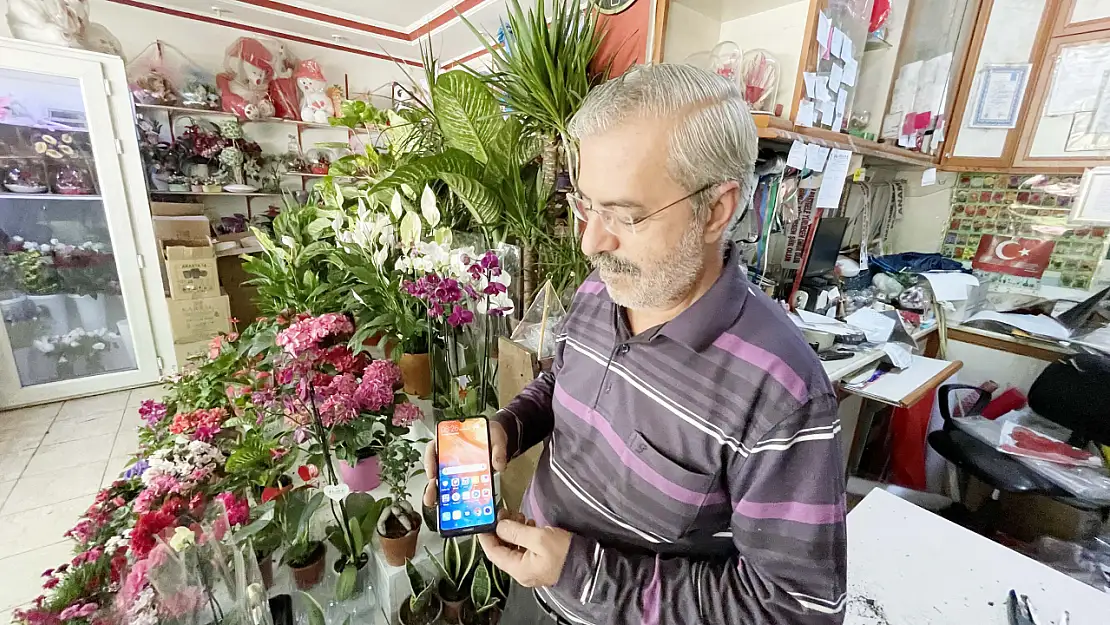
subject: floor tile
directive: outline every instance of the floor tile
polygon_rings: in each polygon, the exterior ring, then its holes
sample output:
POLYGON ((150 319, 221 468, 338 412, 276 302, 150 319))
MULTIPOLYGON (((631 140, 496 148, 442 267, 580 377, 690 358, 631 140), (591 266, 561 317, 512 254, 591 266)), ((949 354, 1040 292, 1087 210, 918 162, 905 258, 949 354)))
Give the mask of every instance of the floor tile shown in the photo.
POLYGON ((155 385, 131 390, 127 403, 129 409, 137 409, 143 400, 149 399, 160 400, 165 396, 168 390, 166 386, 160 385, 155 385))
POLYGON ((12 481, 19 478, 31 459, 34 453, 33 449, 15 452, 11 452, 0 455, 0 481, 12 481))
POLYGON ((81 514, 85 512, 93 500, 93 496, 84 496, 12 514, 0 514, 0 559, 50 545, 64 540, 63 534, 74 526, 81 514))
POLYGON ((41 442, 43 446, 47 446, 59 443, 83 439, 103 435, 114 435, 118 432, 123 416, 121 411, 114 413, 102 413, 95 418, 78 422, 66 421, 56 421, 41 442))
POLYGON ((39 447, 25 469, 24 475, 39 475, 53 472, 66 468, 105 460, 110 457, 113 443, 114 435, 108 434, 80 440, 39 447))
POLYGON ((99 489, 106 465, 106 460, 71 467, 33 476, 24 476, 17 482, 0 511, 0 517, 10 514, 33 509, 88 495, 90 499, 99 489))
POLYGON ((122 411, 126 406, 130 391, 120 391, 96 396, 66 401, 57 416, 62 419, 69 418, 75 415, 90 414, 109 411, 115 409, 122 411))
POLYGON ((114 457, 134 455, 139 449, 138 430, 136 427, 130 427, 122 426, 115 437, 110 455, 114 457))
POLYGON ((72 559, 73 542, 64 539, 61 542, 11 557, 0 559, 0 571, 4 572, 5 583, 0 585, 0 610, 8 610, 31 601, 42 593, 43 579, 40 574, 47 569, 55 567, 72 559))
POLYGON ((10 481, 0 482, 0 508, 2 508, 9 494, 16 483, 15 479, 10 481))
POLYGON ((107 466, 104 472, 101 484, 101 488, 106 487, 116 480, 125 469, 131 464, 133 459, 128 456, 113 456, 107 462, 107 466))
POLYGON ((61 407, 61 401, 49 404, 5 411, 0 411, 0 432, 30 423, 44 423, 49 424, 59 412, 61 407))
POLYGON ((46 430, 37 433, 16 431, 0 432, 0 457, 13 452, 33 450, 39 446, 45 436, 46 430))

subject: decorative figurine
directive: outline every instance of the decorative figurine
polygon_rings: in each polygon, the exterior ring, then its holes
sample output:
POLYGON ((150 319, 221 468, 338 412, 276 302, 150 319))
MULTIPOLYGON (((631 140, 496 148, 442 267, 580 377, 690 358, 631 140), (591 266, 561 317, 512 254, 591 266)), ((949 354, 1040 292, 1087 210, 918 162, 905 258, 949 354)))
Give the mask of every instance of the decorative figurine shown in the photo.
POLYGON ((327 95, 325 90, 326 82, 319 64, 313 60, 301 61, 294 73, 299 88, 301 92, 301 117, 302 121, 326 124, 329 117, 336 115, 331 99, 327 95))
POLYGON ((327 88, 326 93, 332 103, 334 115, 339 116, 342 109, 342 104, 345 98, 344 95, 343 88, 337 84, 333 84, 327 88))
POLYGON ((226 71, 218 75, 216 79, 221 92, 223 110, 234 113, 245 119, 255 119, 274 116, 275 110, 269 95, 268 89, 273 73, 271 53, 258 41, 251 38, 244 37, 238 39, 228 50, 225 62, 226 71))

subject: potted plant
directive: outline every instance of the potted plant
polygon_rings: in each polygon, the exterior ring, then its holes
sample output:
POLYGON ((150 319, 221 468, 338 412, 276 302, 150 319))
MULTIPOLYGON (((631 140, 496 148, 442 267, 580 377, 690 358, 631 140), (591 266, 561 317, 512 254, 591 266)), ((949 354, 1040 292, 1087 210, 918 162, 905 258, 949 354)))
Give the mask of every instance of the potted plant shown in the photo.
POLYGON ((483 559, 476 565, 470 586, 469 602, 462 605, 458 622, 462 625, 496 625, 500 619, 509 586, 508 575, 483 559))
POLYGON ((107 327, 107 296, 120 294, 120 287, 113 255, 104 244, 88 241, 79 246, 60 244, 54 245, 55 264, 62 286, 77 309, 78 317, 82 327, 94 329, 107 327))
POLYGON ((443 618, 450 622, 457 622, 460 615, 460 609, 468 597, 468 581, 478 559, 477 539, 469 539, 462 545, 457 537, 451 537, 444 540, 441 557, 437 558, 426 546, 425 551, 440 571, 441 575, 436 588, 437 594, 443 603, 443 618))
POLYGON ((53 361, 53 373, 57 379, 66 379, 79 375, 90 375, 104 370, 102 362, 103 355, 113 349, 119 340, 119 335, 102 328, 90 331, 80 328, 76 328, 64 334, 42 337, 33 342, 33 347, 47 358, 53 361))
POLYGON ((338 601, 344 601, 357 595, 368 586, 367 573, 366 568, 369 562, 369 555, 365 551, 371 532, 376 525, 383 509, 391 503, 388 499, 378 500, 366 493, 350 493, 342 503, 339 516, 346 526, 331 524, 326 531, 328 540, 339 551, 340 556, 333 565, 334 571, 338 576, 335 589, 335 596, 338 601))
POLYGON ((210 175, 202 179, 202 191, 205 193, 219 193, 222 191, 222 187, 224 183, 224 178, 217 174, 210 175))
POLYGON ((307 488, 301 488, 289 492, 276 501, 281 502, 275 505, 275 512, 287 546, 280 562, 292 568, 295 583, 299 589, 306 590, 318 584, 322 578, 324 571, 326 549, 323 541, 311 539, 311 525, 313 516, 324 500, 324 493, 320 491, 312 492, 307 488))
POLYGON ((408 500, 407 484, 410 479, 422 472, 413 470, 420 458, 420 454, 415 448, 412 441, 399 437, 394 437, 384 451, 381 458, 383 480, 389 485, 392 501, 378 519, 377 530, 385 560, 390 566, 400 566, 415 555, 421 519, 408 500))
MULTIPOLYGON (((57 335, 65 334, 69 330, 65 300, 64 296, 61 292, 61 284, 53 260, 53 247, 48 244, 39 244, 19 239, 25 250, 12 255, 15 266, 19 274, 21 289, 28 294, 28 299, 37 307, 45 309, 51 320, 51 333, 57 335)), ((20 237, 13 237, 13 242, 20 237)))
POLYGON ((425 580, 410 560, 404 562, 408 579, 410 586, 411 594, 407 601, 402 602, 398 617, 401 625, 432 625, 438 622, 442 614, 442 603, 435 592, 435 585, 429 580, 425 580))
POLYGON ((174 173, 164 177, 168 187, 169 192, 188 192, 190 183, 188 177, 182 174, 174 173))

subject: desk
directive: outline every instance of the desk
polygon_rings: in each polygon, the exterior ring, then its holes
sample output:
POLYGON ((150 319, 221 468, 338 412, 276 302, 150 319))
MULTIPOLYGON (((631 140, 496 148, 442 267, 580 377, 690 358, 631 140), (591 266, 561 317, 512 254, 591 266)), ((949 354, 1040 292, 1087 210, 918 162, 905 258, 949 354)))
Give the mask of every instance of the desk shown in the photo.
MULTIPOLYGON (((859 351, 850 359, 835 361, 823 361, 822 365, 831 382, 837 383, 842 379, 851 375, 880 360, 885 352, 879 347, 859 351)), ((934 334, 937 330, 936 325, 926 330, 919 330, 911 334, 917 342, 934 334)))
POLYGON ((948 329, 948 340, 972 344, 997 350, 1050 362, 1058 360, 1061 356, 1071 354, 1073 350, 1058 344, 1039 340, 1023 338, 968 326, 956 325, 948 329))
POLYGON ((845 625, 1009 625, 1005 598, 1011 588, 1029 596, 1044 625, 1056 625, 1063 609, 1070 611, 1072 625, 1100 625, 1106 623, 1110 608, 1110 596, 1005 547, 962 528, 877 488, 848 514, 848 592, 845 625))

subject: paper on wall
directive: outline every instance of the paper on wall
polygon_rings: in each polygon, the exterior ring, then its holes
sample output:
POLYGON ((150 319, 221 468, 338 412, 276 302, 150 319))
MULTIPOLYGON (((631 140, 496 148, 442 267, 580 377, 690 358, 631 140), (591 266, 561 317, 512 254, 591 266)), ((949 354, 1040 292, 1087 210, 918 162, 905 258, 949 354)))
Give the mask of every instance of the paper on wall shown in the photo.
POLYGON ((828 84, 829 76, 815 76, 815 87, 817 100, 824 102, 830 100, 831 96, 828 90, 828 84))
POLYGON ((885 139, 894 139, 898 138, 902 124, 903 113, 896 112, 884 116, 880 136, 885 139))
POLYGON ((1056 61, 1044 116, 1057 116, 1095 110, 1104 73, 1110 69, 1110 43, 1099 44, 1070 46, 1063 48, 1056 61))
POLYGON ((817 41, 823 50, 822 58, 828 58, 830 40, 832 36, 831 27, 831 22, 823 10, 819 14, 816 36, 817 41))
POLYGON ((854 58, 854 46, 852 40, 848 34, 844 32, 843 36, 840 56, 843 60, 847 61, 854 58))
POLYGON ((844 34, 839 28, 833 27, 830 49, 832 54, 841 59, 844 34))
POLYGON ((1102 87, 1090 125, 1087 133, 1106 134, 1110 133, 1110 70, 1104 73, 1102 81, 1102 87))
POLYGON ((797 116, 795 121, 799 125, 807 127, 812 127, 814 124, 815 110, 814 103, 809 100, 803 100, 799 105, 797 116))
POLYGON ((820 104, 820 123, 823 125, 832 125, 832 119, 835 115, 835 103, 831 100, 826 100, 820 104))
POLYGON ((816 172, 820 172, 824 171, 826 160, 830 150, 817 144, 808 144, 806 147, 806 168, 816 172))
POLYGON ((934 295, 934 299, 938 301, 959 301, 968 300, 969 290, 980 285, 980 281, 973 275, 961 272, 929 272, 921 274, 929 283, 934 295))
POLYGON ((947 85, 953 58, 953 54, 949 52, 931 59, 926 63, 931 66, 928 72, 930 79, 930 90, 926 92, 924 99, 926 103, 925 108, 918 106, 916 101, 917 112, 927 111, 939 115, 943 110, 943 103, 947 90, 947 85))
POLYGON ((846 108, 847 92, 843 90, 838 93, 836 104, 836 114, 839 116, 844 116, 846 113, 846 108))
POLYGON ((896 323, 894 319, 870 308, 863 308, 854 312, 845 319, 849 325, 863 332, 869 342, 879 343, 887 341, 890 337, 896 323))
POLYGON ((806 97, 812 99, 816 99, 816 91, 815 82, 816 74, 811 72, 803 72, 803 78, 806 89, 806 97))
POLYGON ((925 169, 922 174, 921 183, 922 187, 935 185, 937 182, 937 171, 935 167, 925 169))
POLYGON ((831 91, 835 92, 839 91, 842 80, 843 67, 839 63, 833 62, 828 79, 828 86, 831 91))
POLYGON ((844 117, 842 113, 837 112, 834 116, 830 126, 832 130, 839 132, 843 129, 843 121, 844 117))
POLYGON ((918 83, 924 62, 919 60, 905 65, 900 69, 898 77, 895 82, 895 86, 890 108, 890 112, 897 112, 908 113, 913 112, 914 99, 918 89, 918 83))
POLYGON ((839 204, 847 178, 849 164, 851 159, 852 152, 848 150, 832 149, 826 165, 816 201, 818 208, 836 208, 839 204))
POLYGON ((805 143, 799 140, 795 140, 792 144, 787 157, 786 165, 801 170, 805 168, 807 150, 805 143))
POLYGON ((845 58, 843 69, 842 83, 848 86, 855 86, 858 69, 858 62, 853 58, 845 58))

